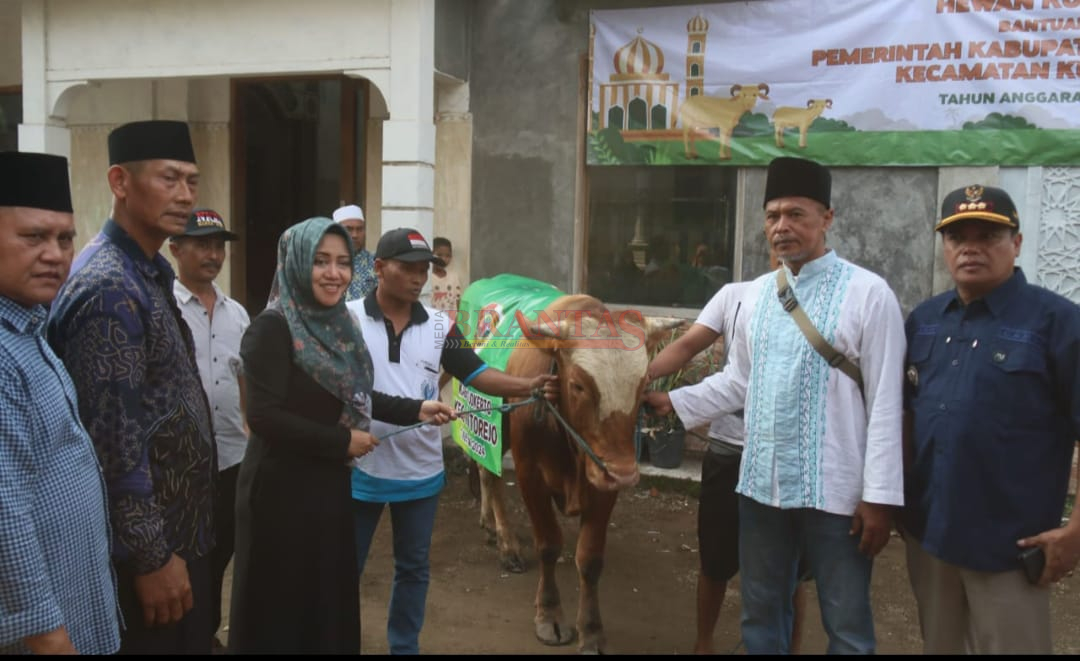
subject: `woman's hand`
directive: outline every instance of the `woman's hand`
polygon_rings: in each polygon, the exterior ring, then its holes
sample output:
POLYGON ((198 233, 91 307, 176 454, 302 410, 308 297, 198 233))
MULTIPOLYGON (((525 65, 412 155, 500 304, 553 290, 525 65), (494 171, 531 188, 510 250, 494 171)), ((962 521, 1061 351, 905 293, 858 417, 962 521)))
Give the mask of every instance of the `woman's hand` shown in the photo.
POLYGON ((348 448, 348 454, 350 458, 354 458, 361 457, 370 452, 378 445, 379 441, 371 434, 367 432, 354 429, 350 429, 350 442, 348 448))
POLYGON ((420 411, 419 420, 426 423, 436 425, 441 425, 452 420, 457 419, 457 415, 453 408, 439 401, 433 400, 427 400, 422 403, 420 411))

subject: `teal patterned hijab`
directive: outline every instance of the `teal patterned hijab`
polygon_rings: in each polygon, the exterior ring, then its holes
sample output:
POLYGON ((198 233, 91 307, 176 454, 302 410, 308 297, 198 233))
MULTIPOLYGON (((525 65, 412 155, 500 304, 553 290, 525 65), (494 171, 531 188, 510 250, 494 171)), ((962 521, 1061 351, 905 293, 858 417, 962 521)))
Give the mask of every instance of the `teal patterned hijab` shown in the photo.
POLYGON ((294 362, 320 385, 344 403, 340 423, 352 428, 366 431, 370 427, 373 374, 372 362, 359 328, 346 307, 344 299, 346 288, 342 288, 342 298, 331 308, 319 303, 314 297, 312 276, 316 251, 323 238, 332 233, 343 237, 350 252, 350 264, 354 253, 350 239, 344 228, 325 217, 314 217, 287 228, 279 240, 277 268, 267 307, 279 310, 286 318, 293 340, 294 362))

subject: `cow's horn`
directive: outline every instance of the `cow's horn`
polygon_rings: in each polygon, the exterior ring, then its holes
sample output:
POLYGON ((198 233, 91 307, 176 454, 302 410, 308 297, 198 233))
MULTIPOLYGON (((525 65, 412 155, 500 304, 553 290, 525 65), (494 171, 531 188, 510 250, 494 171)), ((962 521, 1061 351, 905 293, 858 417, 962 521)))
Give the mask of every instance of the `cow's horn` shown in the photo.
POLYGON ((657 335, 668 332, 682 325, 685 321, 681 319, 670 320, 672 319, 663 320, 659 320, 650 317, 646 319, 646 337, 651 338, 657 335))

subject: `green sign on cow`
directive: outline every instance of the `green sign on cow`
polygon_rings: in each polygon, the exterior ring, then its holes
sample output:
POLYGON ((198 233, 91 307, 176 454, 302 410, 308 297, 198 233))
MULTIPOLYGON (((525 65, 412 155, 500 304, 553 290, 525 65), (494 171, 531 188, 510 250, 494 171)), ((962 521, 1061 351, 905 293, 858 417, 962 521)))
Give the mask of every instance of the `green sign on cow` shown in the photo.
MULTIPOLYGON (((505 369, 512 350, 526 341, 519 321, 522 317, 530 319, 564 293, 550 284, 513 274, 503 274, 472 283, 462 295, 457 321, 467 341, 489 366, 505 369)), ((463 416, 452 423, 452 431, 455 442, 483 467, 497 475, 502 472, 502 415, 499 410, 503 403, 503 398, 478 392, 454 379, 452 385, 454 408, 460 412, 480 410, 463 416)))

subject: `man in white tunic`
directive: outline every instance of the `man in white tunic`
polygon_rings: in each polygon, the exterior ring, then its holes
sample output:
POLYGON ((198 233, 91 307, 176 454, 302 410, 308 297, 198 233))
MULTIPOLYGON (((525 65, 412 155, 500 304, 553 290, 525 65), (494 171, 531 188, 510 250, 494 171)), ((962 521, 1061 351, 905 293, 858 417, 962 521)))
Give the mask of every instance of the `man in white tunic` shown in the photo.
POLYGON ((816 582, 830 653, 871 653, 876 651, 869 591, 872 561, 889 539, 892 508, 903 504, 901 428, 904 337, 901 309, 894 294, 882 278, 837 256, 825 243, 835 215, 830 205, 831 177, 825 168, 809 160, 783 157, 770 162, 765 198, 765 236, 784 266, 755 280, 759 294, 738 321, 728 368, 696 385, 665 393, 647 393, 647 401, 661 412, 673 408, 689 429, 721 415, 745 409, 745 447, 736 491, 740 494, 740 556, 743 640, 749 653, 789 653, 793 593, 797 582, 797 562, 801 553, 816 582), (779 299, 777 279, 782 270, 796 300, 825 340, 858 367, 863 384, 828 363, 813 347, 779 299))

